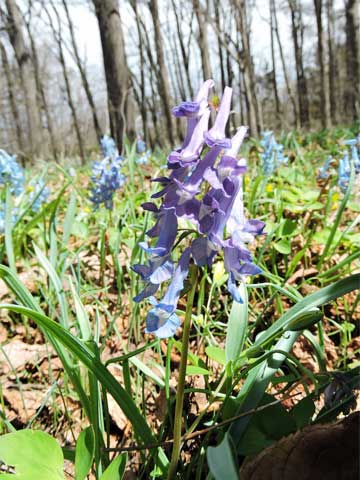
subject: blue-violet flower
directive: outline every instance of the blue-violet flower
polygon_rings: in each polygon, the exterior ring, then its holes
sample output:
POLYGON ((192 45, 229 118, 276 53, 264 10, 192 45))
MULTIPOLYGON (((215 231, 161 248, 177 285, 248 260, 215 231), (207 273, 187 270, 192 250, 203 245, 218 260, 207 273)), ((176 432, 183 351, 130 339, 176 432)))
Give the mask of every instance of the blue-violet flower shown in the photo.
POLYGON ((202 86, 194 101, 183 102, 172 110, 176 117, 185 117, 187 121, 187 132, 183 145, 168 156, 169 176, 156 178, 152 181, 159 183, 161 190, 153 195, 153 199, 163 199, 159 208, 153 201, 142 204, 144 209, 153 213, 157 223, 146 233, 152 239, 156 239, 153 245, 143 240, 139 245, 149 256, 149 264, 133 266, 134 271, 140 275, 145 284, 144 289, 135 297, 134 301, 141 301, 148 297, 153 307, 147 314, 146 331, 162 338, 173 336, 180 324, 176 309, 188 273, 190 260, 200 267, 211 266, 217 256, 223 251, 225 268, 228 274, 228 289, 235 301, 242 302, 237 283, 244 281, 247 276, 261 273, 260 268, 254 264, 248 245, 252 243, 257 235, 263 234, 265 223, 259 220, 249 220, 245 218, 243 199, 243 175, 247 169, 245 159, 238 159, 237 155, 247 132, 247 127, 240 127, 232 139, 226 138, 225 129, 230 112, 232 90, 227 87, 224 92, 218 112, 212 127, 208 128, 211 113, 208 101, 209 90, 215 83, 208 79, 202 86), (158 303, 153 296, 158 290, 162 283, 170 281, 165 296, 158 303), (179 247, 182 243, 186 244, 177 264, 172 257, 175 244, 179 247), (184 231, 178 236, 180 227, 184 231), (194 232, 195 238, 190 237, 194 232))

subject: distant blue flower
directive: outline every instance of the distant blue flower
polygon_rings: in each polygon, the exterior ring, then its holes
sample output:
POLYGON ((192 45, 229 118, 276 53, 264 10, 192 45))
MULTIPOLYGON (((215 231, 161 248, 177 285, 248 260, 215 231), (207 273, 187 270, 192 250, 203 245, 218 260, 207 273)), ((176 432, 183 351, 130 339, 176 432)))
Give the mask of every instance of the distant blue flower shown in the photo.
POLYGON ((93 174, 91 177, 91 195, 90 199, 94 204, 96 208, 103 204, 109 210, 113 208, 113 198, 115 191, 119 190, 125 183, 125 177, 121 172, 122 160, 112 160, 108 157, 99 162, 95 162, 93 166, 93 174))
POLYGON ((208 93, 213 84, 213 80, 207 80, 193 101, 183 102, 172 110, 176 117, 186 117, 188 125, 187 134, 182 147, 173 151, 168 157, 169 176, 156 178, 152 181, 160 184, 161 190, 153 195, 153 199, 163 199, 159 208, 152 202, 143 203, 144 209, 153 213, 157 223, 146 233, 152 239, 157 239, 153 245, 143 240, 139 245, 149 256, 148 264, 133 267, 145 283, 145 287, 134 300, 138 302, 148 297, 153 307, 148 313, 146 323, 146 332, 154 334, 161 338, 168 337, 174 334, 181 323, 175 312, 189 268, 190 260, 200 267, 206 266, 211 267, 217 255, 223 253, 225 268, 229 275, 228 289, 235 301, 242 302, 237 283, 245 280, 246 276, 260 273, 261 269, 254 264, 248 245, 254 241, 255 236, 263 234, 265 224, 259 220, 246 220, 244 212, 243 197, 243 175, 246 171, 246 160, 236 158, 247 131, 247 127, 240 127, 235 135, 230 139, 225 137, 225 130, 230 111, 232 90, 226 87, 217 115, 210 131, 208 126, 210 117, 210 110, 208 104, 208 93), (186 246, 176 266, 171 257, 175 246, 183 242, 186 246), (171 279, 162 301, 157 302, 153 296, 162 284, 171 279), (193 229, 184 237, 182 233, 178 239, 178 225, 188 221, 193 229), (196 238, 190 236, 193 230, 196 238))
POLYGON ((332 158, 333 157, 329 156, 322 167, 320 167, 317 177, 317 179, 324 180, 326 180, 329 176, 330 175, 329 170, 331 165, 332 159, 332 158))
MULTIPOLYGON (((3 234, 5 231, 6 210, 5 204, 6 203, 1 203, 0 206, 0 234, 3 234)), ((13 226, 16 222, 18 217, 17 213, 17 209, 13 209, 11 216, 11 223, 13 226)))
POLYGON ((109 158, 107 157, 113 158, 117 157, 119 154, 116 144, 115 140, 112 138, 106 135, 105 135, 101 138, 100 143, 100 145, 102 153, 104 158, 109 158))
POLYGON ((22 168, 16 161, 16 155, 10 155, 6 152, 4 150, 0 150, 0 185, 8 185, 10 190, 13 195, 18 196, 23 192, 24 188, 24 173, 22 168))
POLYGON ((0 205, 0 234, 3 234, 5 230, 5 210, 4 205, 0 205))
POLYGON ((288 163, 288 157, 285 157, 283 151, 284 148, 283 145, 277 143, 274 135, 272 131, 266 131, 262 133, 263 137, 259 144, 263 147, 264 151, 261 155, 262 163, 262 167, 265 175, 268 176, 272 174, 276 170, 279 165, 286 164, 288 163))
POLYGON ((145 152, 136 159, 136 163, 139 165, 143 165, 147 164, 149 159, 151 156, 151 152, 150 150, 146 150, 145 152))
POLYGON ((338 180, 338 184, 340 189, 344 194, 346 191, 350 180, 351 170, 351 165, 350 163, 348 154, 346 153, 342 159, 340 159, 339 163, 338 180))
POLYGON ((144 140, 140 138, 136 142, 136 151, 138 154, 142 154, 145 153, 146 149, 146 144, 144 140))
POLYGON ((105 136, 101 140, 101 148, 105 158, 103 160, 94 162, 92 170, 91 183, 90 192, 91 190, 91 195, 90 199, 97 209, 102 203, 110 211, 113 207, 113 199, 114 193, 122 187, 125 182, 125 178, 121 171, 123 159, 119 154, 114 140, 111 137, 105 136))
POLYGON ((30 183, 31 192, 29 198, 31 202, 34 201, 32 205, 32 210, 35 212, 39 211, 40 208, 42 204, 46 202, 50 194, 50 191, 48 187, 47 187, 42 179, 40 179, 35 182, 37 183, 31 182, 30 183))
POLYGON ((338 184, 340 189, 344 194, 346 191, 350 180, 352 164, 356 175, 360 175, 360 133, 356 138, 344 141, 344 144, 351 148, 350 155, 346 152, 343 157, 339 162, 338 179, 338 184))
POLYGON ((360 133, 356 138, 349 140, 345 141, 344 143, 349 146, 351 147, 351 162, 353 162, 355 171, 356 174, 360 174, 360 133))
POLYGON ((136 160, 136 163, 140 165, 145 165, 148 161, 151 155, 151 150, 147 149, 147 147, 145 141, 141 139, 138 139, 136 143, 136 151, 139 155, 136 160))

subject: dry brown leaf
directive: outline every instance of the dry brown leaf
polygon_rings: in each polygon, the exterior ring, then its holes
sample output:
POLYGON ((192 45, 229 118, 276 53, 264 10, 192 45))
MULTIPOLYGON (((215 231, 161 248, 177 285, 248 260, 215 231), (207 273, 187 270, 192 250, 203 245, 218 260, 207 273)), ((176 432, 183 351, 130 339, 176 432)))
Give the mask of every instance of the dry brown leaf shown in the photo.
POLYGON ((15 370, 22 368, 27 364, 38 364, 47 356, 48 350, 45 345, 34 344, 34 345, 27 344, 19 340, 13 340, 1 348, 0 353, 0 374, 3 375, 15 370))
POLYGON ((340 422, 333 424, 318 424, 309 426, 300 431, 290 435, 269 447, 255 457, 245 462, 240 471, 242 480, 308 480, 312 479, 341 480, 354 480, 359 478, 359 432, 360 412, 355 412, 340 422))
POLYGON ((40 385, 35 386, 30 384, 23 385, 20 392, 17 384, 6 383, 3 387, 3 394, 5 402, 7 405, 7 420, 25 425, 35 414, 46 397, 48 389, 44 386, 40 385))

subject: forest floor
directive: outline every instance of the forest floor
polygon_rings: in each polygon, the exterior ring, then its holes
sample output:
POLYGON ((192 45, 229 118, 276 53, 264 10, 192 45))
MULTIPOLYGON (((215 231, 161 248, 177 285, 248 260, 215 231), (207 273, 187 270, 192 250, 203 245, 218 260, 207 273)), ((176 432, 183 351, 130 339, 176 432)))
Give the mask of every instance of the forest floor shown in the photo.
MULTIPOLYGON (((68 318, 70 331, 78 336, 81 329, 75 320, 81 315, 87 318, 95 340, 100 347, 101 360, 122 385, 130 381, 130 390, 152 430, 159 433, 163 439, 171 437, 171 424, 169 420, 169 399, 176 390, 180 357, 179 350, 180 328, 173 340, 156 341, 144 332, 147 307, 135 305, 131 298, 140 290, 139 281, 130 268, 136 256, 136 244, 150 220, 139 207, 154 189, 150 181, 164 161, 162 155, 154 156, 147 166, 136 166, 133 184, 120 191, 111 216, 105 211, 93 211, 87 197, 89 170, 80 168, 72 179, 52 165, 46 173, 53 200, 34 222, 25 216, 12 235, 16 268, 21 284, 29 291, 49 317, 61 323, 64 315, 68 318), (129 357, 125 372, 123 363, 110 360, 139 350, 138 354, 129 357), (58 199, 57 187, 64 182, 68 184, 58 199), (60 291, 51 275, 54 269, 60 282, 60 291), (42 251, 48 262, 39 256, 34 244, 42 251), (81 298, 81 308, 76 299, 81 298)), ((255 181, 259 175, 261 146, 251 143, 248 153, 249 173, 245 179, 245 205, 249 212, 266 221, 267 238, 258 240, 254 253, 266 273, 255 278, 254 283, 273 282, 302 298, 352 273, 360 273, 359 248, 360 183, 358 177, 339 217, 338 213, 344 198, 337 186, 337 166, 344 133, 334 133, 331 138, 313 135, 300 138, 289 135, 284 144, 290 163, 265 180, 255 181), (316 180, 316 174, 329 153, 334 155, 334 163, 326 180, 316 180), (333 241, 328 243, 331 229, 338 222, 333 241)), ((2 416, 16 429, 30 428, 44 430, 57 438, 60 444, 74 447, 79 434, 89 423, 80 400, 64 371, 62 363, 47 339, 46 334, 32 321, 19 314, 0 310, 0 369, 2 416)), ((225 364, 215 353, 225 349, 226 325, 231 303, 226 294, 226 276, 219 261, 217 267, 204 278, 204 297, 196 296, 195 319, 190 342, 193 370, 187 377, 185 407, 189 425, 206 410, 198 429, 205 428, 209 419, 221 408, 221 401, 210 399, 209 394, 216 386, 225 364), (211 351, 208 346, 215 346, 217 350, 211 351)), ((300 335, 291 352, 303 368, 301 381, 293 382, 291 393, 297 395, 284 401, 283 405, 290 410, 315 387, 310 375, 320 375, 323 367, 310 336, 316 339, 327 372, 344 372, 359 366, 360 338, 360 291, 354 291, 324 306, 321 327, 315 325, 307 328, 311 335, 300 335)), ((294 300, 278 293, 270 286, 249 289, 249 326, 246 340, 250 344, 258 333, 265 330, 294 304, 294 300)), ((132 426, 116 402, 108 394, 108 448, 120 448, 134 444, 132 426)), ((132 452, 125 479, 137 478, 142 461, 142 452, 132 452)), ((183 453, 183 461, 188 464, 203 442, 200 437, 187 443, 183 453)), ((0 279, 0 303, 18 301, 4 282, 0 279)), ((272 382, 268 392, 275 395, 289 385, 279 374, 279 380, 272 382)), ((324 407, 323 393, 314 401, 318 412, 324 407)), ((67 478, 74 478, 73 464, 67 463, 67 478)), ((360 410, 359 394, 349 411, 360 410)), ((79 371, 85 386, 88 382, 85 369, 79 371)), ((178 310, 184 311, 187 303, 181 298, 178 310)), ((242 379, 234 388, 234 395, 244 383, 242 379)), ((6 251, 2 263, 9 263, 6 251)))

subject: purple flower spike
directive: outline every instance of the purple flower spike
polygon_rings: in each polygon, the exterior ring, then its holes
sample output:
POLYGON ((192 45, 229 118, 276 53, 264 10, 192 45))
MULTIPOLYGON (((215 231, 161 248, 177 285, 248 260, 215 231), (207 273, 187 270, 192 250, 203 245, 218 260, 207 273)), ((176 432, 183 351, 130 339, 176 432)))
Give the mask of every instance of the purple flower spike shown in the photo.
POLYGON ((208 105, 208 99, 209 91, 214 85, 214 81, 210 79, 204 82, 196 96, 193 102, 182 102, 178 107, 174 107, 173 113, 176 117, 183 116, 187 117, 188 121, 186 134, 185 139, 180 151, 184 149, 189 143, 192 137, 195 128, 199 120, 207 109, 208 105))
POLYGON ((175 117, 182 117, 193 118, 202 116, 205 111, 208 104, 208 99, 209 91, 214 85, 214 81, 210 79, 204 82, 196 96, 194 101, 186 101, 182 102, 177 106, 172 109, 172 112, 175 117))
POLYGON ((170 154, 168 158, 169 164, 181 164, 179 165, 184 166, 197 160, 198 160, 204 141, 204 135, 208 128, 208 124, 210 116, 210 110, 207 108, 204 112, 193 131, 192 136, 187 146, 183 149, 179 151, 175 151, 170 154))
POLYGON ((134 296, 134 301, 139 302, 155 294, 160 284, 168 280, 172 277, 174 270, 174 264, 170 261, 169 256, 164 257, 156 257, 150 260, 148 265, 134 265, 131 269, 139 275, 146 283, 145 287, 135 298, 134 296))
POLYGON ((174 116, 187 118, 188 126, 186 138, 182 147, 168 155, 168 166, 171 175, 154 179, 162 188, 151 197, 162 201, 158 208, 153 202, 143 203, 144 208, 155 215, 156 224, 146 233, 155 244, 143 242, 139 244, 150 256, 149 264, 133 266, 134 271, 138 273, 145 284, 143 290, 134 298, 135 302, 148 298, 153 306, 146 316, 146 332, 164 338, 174 335, 181 322, 175 312, 188 273, 190 259, 200 268, 206 266, 210 268, 219 254, 223 253, 224 265, 228 275, 228 290, 236 302, 243 302, 238 290, 238 282, 245 282, 246 276, 259 274, 262 270, 254 264, 248 245, 254 242, 256 236, 263 234, 265 224, 258 219, 247 220, 244 212, 243 191, 243 175, 246 171, 246 160, 237 156, 247 132, 247 127, 241 126, 231 140, 225 137, 226 124, 230 113, 232 89, 226 87, 213 127, 208 131, 210 112, 208 105, 209 90, 213 85, 213 80, 208 80, 202 86, 192 102, 184 102, 173 109, 174 116), (164 282, 169 282, 164 298, 159 303, 153 296, 164 282), (172 261, 172 251, 186 244, 177 266, 172 261), (211 147, 202 155, 204 143, 211 147), (181 234, 178 230, 179 223, 182 228, 181 234))
POLYGON ((155 227, 149 232, 150 236, 159 236, 156 246, 152 248, 148 246, 147 242, 139 242, 140 247, 148 253, 155 255, 162 256, 169 254, 174 243, 177 233, 177 218, 173 209, 171 210, 167 210, 160 214, 158 221, 155 227))
POLYGON ((215 254, 216 255, 217 251, 214 244, 206 237, 202 237, 196 239, 192 242, 191 251, 193 257, 196 264, 200 267, 207 265, 209 267, 212 265, 215 254))
POLYGON ((228 119, 230 113, 232 92, 232 88, 226 86, 224 92, 221 102, 218 113, 216 117, 215 122, 213 126, 204 136, 206 144, 210 147, 217 145, 227 149, 232 147, 231 140, 225 137, 225 129, 228 119))
POLYGON ((146 321, 146 333, 151 333, 155 335, 159 338, 166 338, 174 335, 177 329, 180 325, 180 321, 178 317, 175 313, 175 310, 188 273, 190 257, 190 249, 188 248, 183 252, 168 289, 163 299, 160 303, 155 303, 154 308, 149 311, 146 321))
POLYGON ((172 109, 172 112, 175 117, 186 117, 190 118, 197 117, 200 110, 200 104, 197 102, 185 101, 180 104, 172 109))
POLYGON ((248 128, 249 127, 244 126, 240 126, 242 127, 239 127, 235 135, 232 137, 231 142, 231 148, 228 149, 224 152, 223 159, 229 159, 227 158, 236 159, 238 153, 247 134, 248 128))

